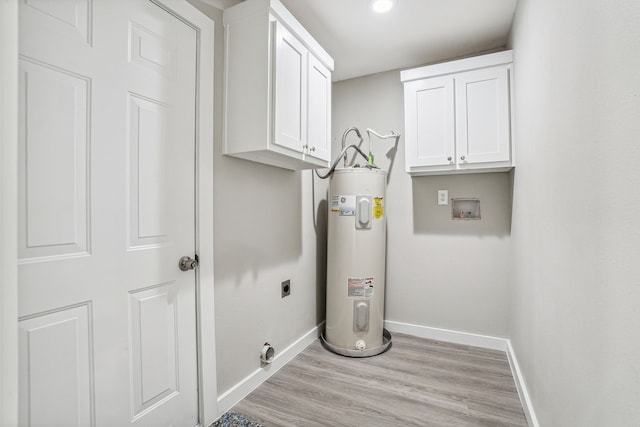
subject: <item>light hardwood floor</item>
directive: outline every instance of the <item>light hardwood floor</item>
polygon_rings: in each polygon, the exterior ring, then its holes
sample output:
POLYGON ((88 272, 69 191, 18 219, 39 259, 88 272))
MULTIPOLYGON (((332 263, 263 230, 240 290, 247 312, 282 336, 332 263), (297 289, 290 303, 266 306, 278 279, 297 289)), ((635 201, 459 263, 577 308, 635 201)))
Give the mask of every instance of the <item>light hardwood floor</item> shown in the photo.
POLYGON ((393 346, 384 354, 368 358, 348 358, 334 354, 323 348, 319 341, 314 342, 293 360, 233 408, 232 410, 269 427, 284 426, 503 426, 527 426, 506 355, 502 352, 397 334, 393 334, 393 346))

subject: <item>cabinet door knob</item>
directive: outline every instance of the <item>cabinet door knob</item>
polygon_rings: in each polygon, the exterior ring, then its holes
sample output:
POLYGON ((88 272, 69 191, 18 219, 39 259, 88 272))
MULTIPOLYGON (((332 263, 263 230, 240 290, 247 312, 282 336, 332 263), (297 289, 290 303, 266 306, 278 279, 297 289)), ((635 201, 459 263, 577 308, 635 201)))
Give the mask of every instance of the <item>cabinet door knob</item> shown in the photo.
POLYGON ((315 145, 314 147, 313 145, 310 149, 311 152, 314 152, 316 149, 315 145))
POLYGON ((465 160, 465 156, 461 156, 460 158, 463 162, 465 160))
POLYGON ((450 156, 448 157, 447 158, 448 161, 452 161, 452 157, 450 156))

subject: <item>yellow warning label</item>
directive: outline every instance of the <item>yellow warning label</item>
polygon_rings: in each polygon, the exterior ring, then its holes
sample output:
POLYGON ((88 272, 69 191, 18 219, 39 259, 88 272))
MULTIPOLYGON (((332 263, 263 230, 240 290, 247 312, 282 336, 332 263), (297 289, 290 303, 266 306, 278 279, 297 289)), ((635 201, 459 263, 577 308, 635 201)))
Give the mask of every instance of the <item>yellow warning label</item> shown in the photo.
POLYGON ((383 217, 384 215, 383 197, 374 197, 373 211, 373 215, 375 219, 379 219, 383 217))

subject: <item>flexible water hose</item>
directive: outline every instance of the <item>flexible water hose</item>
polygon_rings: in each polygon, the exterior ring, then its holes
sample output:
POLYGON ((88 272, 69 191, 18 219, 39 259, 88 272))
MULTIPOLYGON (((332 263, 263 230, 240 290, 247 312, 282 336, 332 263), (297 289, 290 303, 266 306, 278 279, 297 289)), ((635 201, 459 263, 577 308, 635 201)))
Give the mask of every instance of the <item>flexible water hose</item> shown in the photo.
MULTIPOLYGON (((324 175, 320 175, 320 174, 316 168, 315 171, 318 177, 322 179, 325 179, 331 176, 334 172, 336 167, 340 160, 346 153, 349 148, 353 148, 368 162, 368 157, 356 144, 352 144, 343 148, 340 154, 336 158, 330 168, 328 172, 324 175)), ((370 165, 370 167, 377 168, 375 165, 370 165)))

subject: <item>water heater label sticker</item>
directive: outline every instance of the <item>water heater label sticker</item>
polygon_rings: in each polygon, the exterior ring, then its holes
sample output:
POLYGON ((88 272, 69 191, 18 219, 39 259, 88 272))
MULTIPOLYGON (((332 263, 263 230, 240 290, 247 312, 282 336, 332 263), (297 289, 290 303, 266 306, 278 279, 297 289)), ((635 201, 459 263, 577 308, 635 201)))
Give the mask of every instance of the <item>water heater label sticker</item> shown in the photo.
POLYGON ((332 195, 331 198, 331 212, 339 212, 339 201, 341 196, 337 195, 332 195))
POLYGON ((372 298, 374 293, 374 277, 348 277, 348 297, 353 298, 372 298))
MULTIPOLYGON (((338 206, 339 216, 356 216, 356 195, 337 195, 338 201, 338 206)), ((332 206, 333 204, 333 197, 337 197, 333 195, 332 200, 332 206)), ((333 205, 332 208, 333 211, 333 205)))
POLYGON ((381 197, 374 197, 373 212, 373 216, 375 219, 379 219, 383 217, 384 215, 384 211, 383 198, 381 197))

